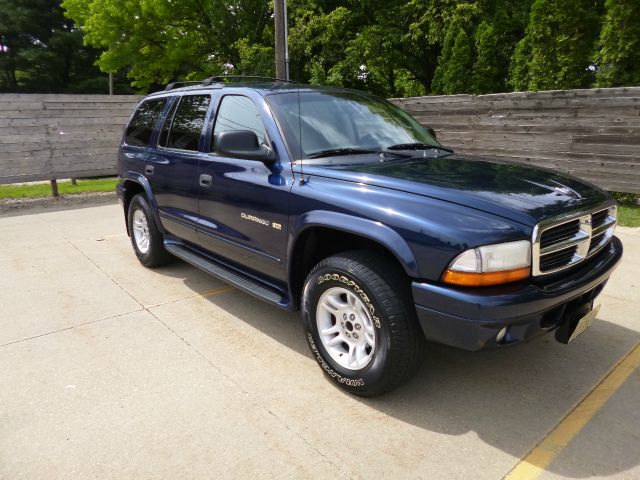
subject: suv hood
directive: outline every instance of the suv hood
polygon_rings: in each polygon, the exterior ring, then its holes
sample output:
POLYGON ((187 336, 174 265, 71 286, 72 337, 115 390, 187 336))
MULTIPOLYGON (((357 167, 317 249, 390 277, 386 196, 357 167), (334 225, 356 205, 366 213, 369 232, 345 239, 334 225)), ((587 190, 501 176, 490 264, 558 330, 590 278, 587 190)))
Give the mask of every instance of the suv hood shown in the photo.
POLYGON ((303 167, 304 173, 398 190, 439 199, 488 212, 531 226, 544 219, 599 205, 610 198, 608 194, 590 183, 545 169, 528 167, 520 164, 456 155, 449 155, 441 158, 418 157, 402 160, 350 165, 320 166, 305 163, 303 167))

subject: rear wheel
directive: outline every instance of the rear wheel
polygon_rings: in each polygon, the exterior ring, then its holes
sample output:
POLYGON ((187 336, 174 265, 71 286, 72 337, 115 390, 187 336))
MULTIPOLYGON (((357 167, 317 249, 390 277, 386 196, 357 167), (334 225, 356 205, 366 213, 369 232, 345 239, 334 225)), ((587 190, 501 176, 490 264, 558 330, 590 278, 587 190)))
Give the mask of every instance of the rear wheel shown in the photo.
POLYGON ((164 265, 171 259, 170 255, 164 247, 163 238, 154 219, 151 209, 146 198, 143 194, 137 194, 132 199, 129 205, 128 216, 128 224, 131 241, 134 251, 140 262, 147 267, 156 267, 164 265))
POLYGON ((354 251, 340 254, 325 259, 315 266, 307 278, 303 293, 303 320, 308 343, 314 356, 327 376, 339 386, 357 395, 374 396, 392 390, 409 379, 419 367, 423 359, 424 338, 417 321, 406 275, 392 262, 383 256, 370 252, 354 251))

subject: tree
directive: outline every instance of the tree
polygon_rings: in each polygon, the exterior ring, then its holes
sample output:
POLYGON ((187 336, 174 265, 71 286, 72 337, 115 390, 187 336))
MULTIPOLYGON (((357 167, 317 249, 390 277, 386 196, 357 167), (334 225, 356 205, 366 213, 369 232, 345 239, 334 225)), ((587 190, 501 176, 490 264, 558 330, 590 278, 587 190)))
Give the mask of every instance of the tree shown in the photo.
POLYGON ((469 38, 464 29, 460 29, 456 36, 451 53, 451 56, 445 70, 443 78, 443 92, 448 95, 468 92, 469 80, 469 74, 472 64, 472 55, 469 38))
POLYGON ((474 93, 483 93, 499 91, 504 86, 498 64, 495 60, 495 56, 498 49, 499 38, 492 25, 484 20, 479 26, 475 34, 475 44, 477 56, 473 68, 473 77, 470 90, 474 93))
POLYGON ((605 6, 606 12, 603 25, 597 45, 596 62, 599 68, 596 75, 598 86, 609 87, 628 85, 640 85, 640 20, 640 0, 606 0, 605 6))
POLYGON ((214 0, 207 1, 195 0, 136 0, 125 2, 117 0, 64 0, 63 5, 69 16, 82 25, 85 33, 85 42, 103 50, 97 63, 104 72, 111 72, 126 69, 134 87, 145 90, 157 83, 165 83, 179 78, 194 79, 214 74, 237 73, 261 74, 266 72, 242 70, 247 67, 247 59, 257 51, 250 51, 253 45, 271 46, 267 42, 273 39, 271 22, 272 10, 267 0, 240 0, 236 1, 214 0))
POLYGON ((45 92, 62 92, 80 90, 92 92, 101 90, 107 92, 107 79, 93 64, 97 56, 97 52, 83 46, 82 33, 76 28, 71 20, 65 18, 58 0, 23 0, 19 2, 7 0, 0 0, 0 11, 4 12, 0 20, 0 90, 8 91, 45 92))
POLYGON ((518 46, 512 60, 514 66, 511 71, 519 77, 511 79, 511 84, 525 87, 532 90, 551 89, 564 89, 588 87, 592 79, 588 69, 592 62, 592 54, 598 29, 599 13, 601 9, 600 0, 565 0, 561 2, 554 0, 536 0, 532 6, 525 37, 518 46))

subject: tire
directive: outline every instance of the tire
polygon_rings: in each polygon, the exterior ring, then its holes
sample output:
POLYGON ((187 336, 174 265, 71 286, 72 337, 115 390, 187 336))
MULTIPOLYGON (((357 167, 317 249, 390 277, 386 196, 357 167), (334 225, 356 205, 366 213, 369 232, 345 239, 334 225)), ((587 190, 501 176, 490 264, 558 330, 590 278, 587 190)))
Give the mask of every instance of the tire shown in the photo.
POLYGON ((370 397, 390 391, 410 379, 422 363, 425 339, 418 324, 407 276, 393 263, 383 256, 368 251, 350 251, 324 259, 314 267, 308 276, 304 286, 302 302, 302 314, 306 337, 313 355, 326 375, 338 386, 356 395, 370 397))
POLYGON ((127 214, 128 227, 131 241, 134 251, 138 259, 144 266, 152 268, 161 266, 166 264, 170 261, 171 257, 164 247, 163 238, 162 234, 159 230, 146 197, 142 194, 137 194, 131 200, 127 214))

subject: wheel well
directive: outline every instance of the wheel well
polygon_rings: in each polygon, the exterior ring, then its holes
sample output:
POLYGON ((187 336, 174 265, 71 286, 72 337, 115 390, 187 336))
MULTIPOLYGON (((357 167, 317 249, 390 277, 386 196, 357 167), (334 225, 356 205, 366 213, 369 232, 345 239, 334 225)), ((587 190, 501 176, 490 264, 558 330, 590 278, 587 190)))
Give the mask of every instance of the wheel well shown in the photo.
POLYGON ((384 256, 397 265, 403 273, 404 269, 396 257, 391 251, 381 244, 365 237, 326 227, 314 227, 305 230, 297 240, 292 252, 290 265, 291 271, 290 276, 293 301, 298 309, 305 280, 312 268, 323 259, 341 252, 356 250, 374 251, 384 256))
POLYGON ((123 202, 125 222, 127 230, 127 234, 130 235, 128 221, 128 213, 129 207, 131 200, 136 194, 141 193, 145 194, 144 188, 138 183, 134 181, 130 180, 124 180, 122 184, 124 188, 124 197, 123 202))

